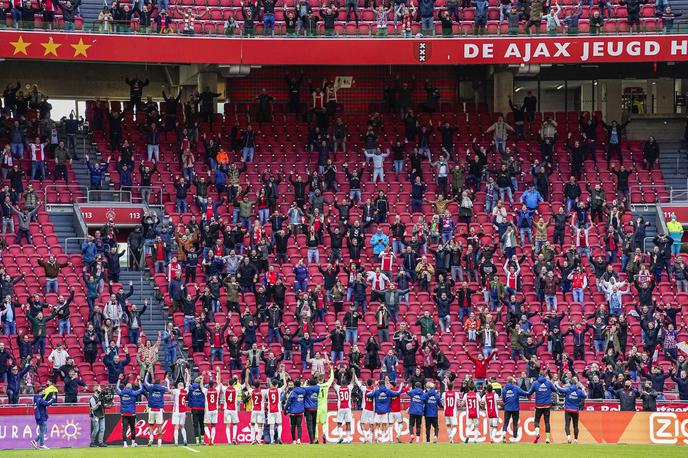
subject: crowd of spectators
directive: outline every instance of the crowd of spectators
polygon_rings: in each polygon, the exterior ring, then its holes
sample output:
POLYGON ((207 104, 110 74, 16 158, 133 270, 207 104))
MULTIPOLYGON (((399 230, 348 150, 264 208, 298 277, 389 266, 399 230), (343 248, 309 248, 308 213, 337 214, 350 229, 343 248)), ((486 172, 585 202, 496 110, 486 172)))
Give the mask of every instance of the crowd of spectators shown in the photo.
MULTIPOLYGON (((156 339, 142 337, 141 317, 149 303, 132 304, 133 285, 119 285, 119 253, 116 242, 119 229, 112 221, 88 236, 82 245, 83 283, 89 310, 86 334, 82 336, 85 362, 103 361, 109 383, 115 383, 135 359, 125 342, 138 348, 135 358, 142 375, 157 366, 160 352, 165 373, 182 375, 189 364, 177 344, 187 336, 189 354, 209 354, 209 361, 239 375, 247 368, 251 382, 271 379, 289 363, 301 377, 322 373, 329 361, 344 375, 352 369, 358 377, 453 380, 457 375, 456 351, 475 367, 463 382, 464 388, 485 383, 490 365, 506 345, 510 359, 527 367, 517 382, 524 388, 544 370, 555 380, 588 379, 589 399, 617 398, 627 383, 647 382, 661 400, 669 377, 677 384, 679 399, 688 400, 687 361, 680 350, 681 306, 657 301, 658 286, 688 293, 688 269, 680 254, 683 226, 672 216, 668 234, 659 233, 645 251, 646 221, 630 217, 629 178, 636 167, 653 167, 660 151, 652 137, 632 163, 622 163, 625 124, 581 116, 579 129, 560 138, 554 119, 545 119, 534 130, 535 102, 532 93, 512 109, 522 114, 511 127, 501 116, 463 151, 455 144, 456 125, 434 125, 413 109, 409 95, 415 80, 385 90, 386 102, 405 127, 388 151, 381 146, 382 117, 371 113, 358 152, 345 147, 352 140, 344 122, 332 108, 329 83, 311 88, 313 120, 305 147, 318 167, 307 173, 274 164, 263 168, 258 189, 243 183, 258 140, 251 124, 224 137, 198 133, 197 122, 211 113, 215 94, 208 89, 185 102, 184 119, 177 119, 177 109, 160 117, 155 102, 142 96, 148 81, 126 79, 131 89, 130 107, 146 117, 146 160, 141 160, 138 176, 121 172, 134 169, 134 153, 116 113, 106 113, 121 187, 147 188, 159 160, 157 129, 179 135, 178 158, 184 169, 170 197, 179 213, 189 217, 173 221, 150 210, 128 237, 134 265, 165 276, 167 287, 160 299, 168 302, 170 314, 182 313, 183 324, 169 323, 156 339), (414 219, 404 222, 386 192, 361 185, 386 183, 387 161, 394 162, 394 180, 410 182, 410 194, 400 197, 414 219), (617 180, 613 192, 581 176, 582 169, 605 164, 617 180), (559 201, 551 191, 551 175, 561 162, 570 162, 572 174, 559 201), (537 139, 528 168, 514 140, 527 136, 537 139), (460 328, 466 335, 450 355, 441 347, 442 337, 460 328), (345 158, 343 180, 335 161, 340 146, 345 158), (290 247, 303 244, 307 256, 295 259, 290 247), (422 297, 417 316, 409 313, 413 297, 422 297), (554 145, 564 144, 570 156, 559 158, 554 145), (590 234, 601 233, 600 246, 591 246, 590 234), (283 193, 280 184, 289 182, 291 192, 283 193), (596 292, 603 294, 604 302, 594 302, 596 292), (441 146, 430 140, 439 131, 441 146)), ((30 368, 45 362, 47 322, 57 319, 59 333, 69 334, 71 294, 49 305, 42 294, 34 294, 25 305, 16 303, 12 288, 21 278, 2 274, 2 320, 5 334, 16 335, 23 359, 16 361, 0 347, 0 376, 32 377, 30 368), (18 331, 13 321, 22 308, 32 328, 18 331)), ((27 136, 16 136, 49 123, 49 109, 34 123, 22 119, 25 95, 38 89, 18 85, 5 90, 3 126, 9 128, 9 158, 22 158, 27 136)), ((19 217, 19 233, 42 203, 16 188, 24 182, 10 179, 2 198, 19 217)), ((53 381, 63 378, 71 400, 82 382, 68 354, 58 345, 48 355, 53 381)), ((50 257, 42 261, 46 293, 57 290, 58 270, 67 266, 50 257)), ((263 90, 256 98, 256 122, 272 122, 272 97, 263 90)), ((97 189, 113 158, 103 156, 99 166, 88 157, 91 187, 97 189)), ((56 150, 70 144, 70 128, 81 121, 72 117, 62 120, 56 150)), ((436 88, 426 80, 426 111, 434 110, 436 88)), ((35 96, 27 108, 45 107, 48 98, 35 96)), ((298 89, 297 80, 288 76, 290 90, 298 89)), ((52 137, 38 133, 41 143, 52 137)))

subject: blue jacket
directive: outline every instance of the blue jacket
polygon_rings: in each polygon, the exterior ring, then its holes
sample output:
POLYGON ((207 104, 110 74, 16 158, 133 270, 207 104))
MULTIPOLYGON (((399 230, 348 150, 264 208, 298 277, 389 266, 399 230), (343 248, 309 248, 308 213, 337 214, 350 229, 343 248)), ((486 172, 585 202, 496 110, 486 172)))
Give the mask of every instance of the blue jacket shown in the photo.
POLYGON ((318 407, 319 385, 314 385, 310 386, 303 387, 305 396, 304 401, 304 408, 310 410, 316 410, 318 407))
POLYGON ((84 241, 81 246, 82 257, 84 262, 89 264, 95 261, 98 251, 97 247, 95 243, 91 243, 84 241))
POLYGON ((518 210, 517 213, 517 224, 516 224, 518 228, 532 228, 532 219, 535 214, 535 210, 518 210))
POLYGON ((7 390, 13 390, 14 392, 18 392, 20 388, 20 382, 22 377, 27 373, 30 368, 28 364, 15 375, 9 369, 7 372, 7 390))
POLYGON ((475 7, 475 17, 479 18, 483 18, 487 17, 488 11, 488 2, 485 0, 478 0, 473 2, 473 3, 475 7))
POLYGON ((529 395, 535 393, 535 407, 550 407, 552 404, 552 392, 557 391, 556 387, 548 380, 543 376, 539 376, 536 382, 533 383, 529 392, 529 395))
POLYGON ((197 410, 205 408, 205 397, 200 385, 199 383, 194 383, 189 386, 188 405, 189 407, 197 410))
POLYGON ((227 181, 227 176, 221 169, 217 168, 215 171, 214 177, 214 181, 216 186, 222 186, 226 185, 227 181))
POLYGON ((135 414, 136 408, 137 399, 143 391, 143 387, 139 388, 138 390, 134 390, 130 388, 126 388, 121 391, 119 382, 117 382, 116 391, 115 389, 116 394, 120 397, 120 414, 135 414))
POLYGON ((425 393, 423 398, 424 404, 424 415, 428 417, 438 417, 438 406, 442 406, 441 396, 438 392, 432 389, 425 393))
POLYGON ((534 189, 528 189, 521 195, 520 201, 525 204, 528 209, 532 210, 538 208, 538 203, 544 200, 538 191, 534 189))
POLYGON ((145 388, 144 394, 148 401, 148 407, 152 409, 162 409, 164 406, 164 395, 167 391, 167 388, 165 386, 156 384, 149 384, 145 379, 143 385, 145 388))
POLYGON ((503 388, 502 393, 502 399, 504 406, 504 411, 508 411, 515 412, 520 411, 520 397, 523 396, 527 397, 531 394, 523 390, 519 387, 511 383, 507 383, 503 388))
POLYGON ((419 0, 418 4, 419 12, 420 17, 425 18, 429 17, 433 17, 434 13, 435 0, 419 0))
POLYGON ((310 356, 314 355, 314 344, 320 342, 324 341, 327 337, 323 337, 317 338, 310 337, 307 339, 301 338, 293 342, 300 347, 300 352, 303 360, 310 352, 310 356))
POLYGON ((416 388, 407 392, 410 398, 410 401, 408 411, 410 415, 424 415, 424 400, 425 392, 420 388, 416 388))
POLYGON ((185 298, 184 289, 185 284, 183 280, 174 278, 169 285, 169 289, 170 297, 174 300, 181 300, 185 298))
POLYGON ((129 186, 129 187, 133 185, 133 167, 129 167, 125 170, 122 166, 118 164, 117 166, 117 170, 119 174, 119 184, 120 188, 123 187, 129 186))
POLYGON ((565 395, 564 407, 565 411, 576 412, 580 410, 581 406, 581 402, 586 398, 586 395, 578 386, 572 385, 561 389, 557 388, 558 392, 565 395))
POLYGON ((128 355, 126 355, 124 360, 120 359, 119 363, 115 363, 113 358, 115 354, 108 354, 103 360, 104 364, 108 370, 108 383, 113 384, 117 383, 120 374, 123 374, 125 368, 131 361, 131 357, 128 355))
POLYGON ((375 412, 379 414, 384 414, 389 413, 390 407, 391 397, 400 395, 401 391, 395 391, 389 390, 386 386, 382 385, 377 389, 367 394, 367 397, 375 399, 375 412))
POLYGON ((34 414, 36 422, 40 424, 47 422, 49 416, 47 410, 48 406, 52 405, 56 402, 56 398, 53 394, 47 401, 39 394, 33 396, 34 410, 34 414))
POLYGON ((365 282, 355 282, 352 286, 352 295, 354 300, 359 301, 366 301, 366 290, 367 286, 365 282))
MULTIPOLYGON (((288 397, 285 405, 285 409, 288 414, 300 414, 304 413, 305 407, 305 396, 306 390, 302 387, 295 387, 291 392, 288 397)), ((317 388, 317 384, 315 387, 317 388)), ((317 394, 316 399, 317 401, 317 394)))
POLYGON ((299 266, 298 265, 294 267, 293 272, 297 281, 301 281, 305 280, 309 278, 309 271, 308 269, 305 265, 299 266))
POLYGON ((90 173, 90 184, 93 186, 100 186, 102 182, 103 175, 107 170, 109 166, 108 162, 98 166, 94 166, 91 161, 87 161, 86 164, 90 173))
POLYGON ((374 255, 379 255, 386 248, 389 243, 389 239, 387 235, 381 232, 377 232, 371 236, 370 243, 372 247, 374 255))
POLYGON ((75 378, 66 377, 64 381, 64 391, 65 395, 69 395, 78 396, 78 386, 87 387, 86 383, 79 379, 75 378))

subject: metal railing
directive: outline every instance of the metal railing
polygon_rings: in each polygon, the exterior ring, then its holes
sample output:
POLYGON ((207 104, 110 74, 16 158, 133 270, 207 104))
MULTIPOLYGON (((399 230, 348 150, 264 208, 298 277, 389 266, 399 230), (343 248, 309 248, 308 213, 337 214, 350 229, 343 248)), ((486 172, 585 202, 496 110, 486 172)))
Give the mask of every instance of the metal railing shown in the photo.
POLYGON ((688 187, 685 189, 677 189, 671 188, 669 192, 669 202, 688 202, 688 187))
POLYGON ((87 192, 87 202, 108 202, 131 203, 133 194, 131 190, 97 189, 89 189, 87 192))
MULTIPOLYGON (((145 266, 145 250, 143 246, 141 248, 141 252, 138 257, 137 264, 138 269, 143 277, 143 270, 145 266)), ((131 248, 131 246, 127 244, 128 259, 133 259, 137 257, 135 252, 131 248)), ((131 269, 132 267, 131 265, 127 266, 131 269)))
POLYGON ((72 244, 76 244, 79 254, 81 251, 81 242, 82 242, 87 239, 85 238, 87 237, 66 237, 64 241, 64 249, 65 253, 69 253, 68 249, 70 245, 70 241, 72 244))
POLYGON ((46 207, 53 206, 60 206, 71 205, 74 203, 83 203, 87 201, 88 197, 87 195, 88 191, 88 187, 86 186, 75 184, 70 184, 49 184, 44 186, 44 200, 46 207), (81 195, 77 196, 75 201, 64 203, 59 202, 60 190, 67 191, 71 194, 78 191, 81 195), (58 202, 49 202, 48 195, 51 190, 54 190, 57 194, 58 198, 58 202))
POLYGON ((127 189, 107 189, 93 190, 84 185, 72 184, 49 184, 44 187, 44 201, 47 207, 53 206, 58 207, 70 206, 76 203, 84 204, 89 203, 102 203, 109 202, 124 203, 140 205, 146 205, 150 207, 163 207, 163 195, 164 189, 160 186, 153 186, 147 187, 150 191, 149 203, 146 203, 141 195, 141 187, 130 187, 127 189), (70 193, 70 198, 69 202, 60 202, 59 196, 66 192, 70 193), (50 192, 56 192, 58 202, 50 202, 48 199, 50 192), (133 193, 138 189, 139 195, 133 193), (72 196, 78 192, 79 196, 72 196))
MULTIPOLYGON (((141 26, 137 17, 127 21, 107 21, 97 20, 90 22, 76 21, 75 30, 65 30, 57 27, 57 22, 51 24, 23 21, 13 25, 17 29, 36 31, 65 32, 85 32, 99 34, 119 35, 126 34, 171 36, 213 36, 235 39, 262 37, 272 38, 289 37, 324 37, 351 38, 362 37, 415 38, 417 33, 421 31, 419 22, 414 22, 411 33, 404 35, 401 31, 401 27, 395 27, 392 13, 388 17, 388 23, 384 34, 380 33, 376 21, 359 20, 359 27, 354 29, 337 27, 325 31, 323 23, 319 22, 314 26, 309 23, 297 28, 298 33, 288 31, 283 20, 276 20, 272 33, 266 34, 263 22, 257 21, 252 29, 247 30, 244 21, 236 21, 225 29, 228 8, 213 8, 222 12, 222 19, 211 19, 194 8, 194 14, 202 17, 190 23, 191 27, 184 27, 183 11, 171 10, 168 27, 159 28, 155 20, 157 13, 152 17, 150 26, 141 26)), ((481 32, 474 27, 475 19, 464 19, 462 8, 459 17, 460 21, 454 21, 451 33, 442 29, 439 21, 434 21, 433 25, 426 35, 449 38, 454 37, 479 36, 528 36, 528 32, 524 29, 525 21, 521 21, 517 31, 510 30, 506 21, 490 20, 481 32)), ((583 31, 584 19, 576 29, 561 25, 557 29, 557 34, 572 36, 593 36, 626 34, 631 33, 626 24, 615 20, 606 20, 600 30, 583 31)), ((683 34, 688 33, 688 20, 674 19, 672 28, 664 28, 660 17, 654 15, 641 18, 640 30, 634 34, 657 34, 662 33, 683 34)), ((544 20, 538 30, 542 36, 546 34, 544 20)), ((345 9, 340 8, 336 22, 343 23, 341 14, 345 9)), ((238 8, 232 8, 230 13, 236 20, 238 8)), ((360 15, 365 8, 359 8, 360 15)), ((565 19, 563 13, 559 19, 565 19)))

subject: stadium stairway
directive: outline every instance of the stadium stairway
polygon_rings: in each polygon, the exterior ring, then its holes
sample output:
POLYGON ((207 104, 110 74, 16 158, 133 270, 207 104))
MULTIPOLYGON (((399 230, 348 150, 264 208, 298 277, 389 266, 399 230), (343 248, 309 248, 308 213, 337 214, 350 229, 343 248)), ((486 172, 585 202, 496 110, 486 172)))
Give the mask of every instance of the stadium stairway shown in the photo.
POLYGON ((78 185, 88 188, 90 179, 90 174, 86 165, 85 156, 87 153, 93 160, 101 158, 99 154, 92 144, 92 140, 89 134, 85 131, 79 133, 77 137, 76 147, 78 160, 73 160, 72 167, 78 185))
POLYGON ((679 193, 675 196, 683 200, 688 200, 688 150, 685 143, 673 142, 661 142, 659 162, 664 175, 665 182, 669 190, 687 190, 687 193, 679 193))
POLYGON ((647 140, 649 136, 653 136, 661 143, 665 141, 674 142, 678 139, 683 138, 686 124, 685 118, 679 115, 635 115, 630 119, 632 121, 627 130, 627 140, 647 140))
POLYGON ((642 217, 645 221, 651 223, 646 229, 646 240, 645 249, 651 251, 654 245, 651 239, 655 237, 659 231, 658 225, 659 221, 657 210, 654 206, 636 205, 633 211, 634 218, 642 217))
POLYGON ((49 216, 54 228, 54 231, 58 238, 60 244, 63 248, 65 253, 72 254, 76 254, 80 253, 80 241, 77 240, 77 234, 73 223, 74 217, 72 213, 54 212, 50 212, 49 216))
POLYGON ((133 284, 134 291, 132 296, 128 299, 131 303, 136 304, 139 310, 143 307, 145 299, 149 301, 148 308, 141 318, 142 325, 145 333, 149 338, 156 339, 158 331, 163 331, 167 320, 167 313, 163 308, 161 303, 155 299, 155 291, 146 277, 141 271, 123 270, 120 275, 120 282, 125 289, 131 280, 133 284))
POLYGON ((98 16, 104 5, 104 2, 101 0, 82 0, 80 4, 80 10, 81 16, 84 22, 84 29, 89 30, 91 29, 98 16))

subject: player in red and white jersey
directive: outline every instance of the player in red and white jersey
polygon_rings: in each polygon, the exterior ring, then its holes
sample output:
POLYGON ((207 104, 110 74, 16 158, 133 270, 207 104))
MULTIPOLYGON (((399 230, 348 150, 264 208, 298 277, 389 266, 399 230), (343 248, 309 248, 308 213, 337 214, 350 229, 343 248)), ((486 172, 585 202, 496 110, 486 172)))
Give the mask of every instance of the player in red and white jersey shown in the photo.
POLYGON ((226 435, 228 443, 236 445, 237 429, 239 421, 238 413, 239 411, 239 406, 242 395, 241 391, 242 386, 235 377, 234 377, 229 380, 227 385, 220 384, 218 387, 220 394, 221 403, 224 410, 224 421, 226 428, 226 435))
POLYGON ((216 385, 219 385, 220 379, 220 370, 218 366, 216 369, 216 380, 213 381, 212 376, 212 372, 208 370, 209 381, 208 388, 200 387, 205 397, 205 411, 204 415, 205 433, 209 438, 208 445, 214 445, 216 430, 216 425, 218 421, 218 407, 220 400, 220 393, 216 385))
POLYGON ((458 406, 461 400, 459 392, 454 391, 454 385, 450 382, 448 385, 447 389, 442 395, 442 401, 444 408, 444 415, 450 444, 454 442, 454 437, 457 431, 458 419, 457 421, 458 411, 458 406))
MULTIPOLYGON (((273 379, 271 383, 271 387, 267 390, 266 397, 268 416, 268 422, 271 440, 274 440, 275 436, 275 430, 277 430, 277 438, 274 443, 280 444, 282 443, 281 439, 282 433, 282 402, 281 404, 283 388, 278 388, 278 379, 273 379)), ((286 382, 282 386, 286 386, 286 382)))
POLYGON ((468 443, 472 434, 474 443, 477 443, 478 435, 478 429, 480 413, 480 397, 473 387, 473 389, 464 394, 463 401, 466 411, 466 434, 465 443, 468 443))
POLYGON ((374 388, 372 379, 368 379, 365 384, 361 383, 357 378, 355 383, 356 383, 361 391, 362 392, 363 406, 360 422, 363 434, 363 442, 372 443, 372 426, 374 423, 375 414, 374 413, 374 399, 367 397, 367 393, 372 392, 374 388))
POLYGON ((353 421, 352 406, 352 398, 351 396, 354 385, 358 382, 354 369, 351 367, 351 382, 347 385, 342 385, 334 384, 334 388, 337 399, 338 408, 336 421, 338 426, 339 434, 339 439, 338 443, 343 443, 345 438, 344 435, 344 430, 346 429, 347 442, 353 441, 353 430, 352 425, 353 421))
POLYGON ((486 391, 482 397, 481 402, 485 409, 486 415, 488 419, 489 434, 490 442, 494 443, 496 438, 496 434, 498 430, 499 416, 499 412, 498 402, 500 401, 500 397, 494 392, 493 387, 489 382, 486 386, 486 391))
MULTIPOLYGON (((389 442, 394 442, 394 436, 395 430, 397 435, 397 443, 402 443, 400 436, 403 426, 403 416, 401 413, 401 394, 405 393, 410 390, 402 382, 399 386, 400 395, 391 397, 390 406, 389 421, 390 427, 388 428, 389 436, 389 442)), ((386 378, 386 384, 390 386, 393 391, 397 390, 396 385, 396 381, 390 381, 388 375, 386 378)))
MULTIPOLYGON (((260 382, 254 381, 253 386, 247 385, 247 389, 250 397, 252 406, 250 422, 251 424, 251 432, 252 444, 260 444, 263 432, 263 427, 265 423, 265 402, 267 395, 267 390, 260 390, 260 382)), ((249 370, 247 367, 245 375, 245 380, 249 381, 249 370)))
MULTIPOLYGON (((174 441, 175 445, 178 445, 178 436, 181 431, 184 447, 188 445, 185 426, 186 422, 186 414, 188 410, 187 402, 188 396, 188 391, 184 382, 179 382, 176 389, 172 389, 171 393, 173 401, 172 424, 174 428, 174 441)), ((189 376, 188 369, 185 375, 185 380, 188 381, 189 376)))

